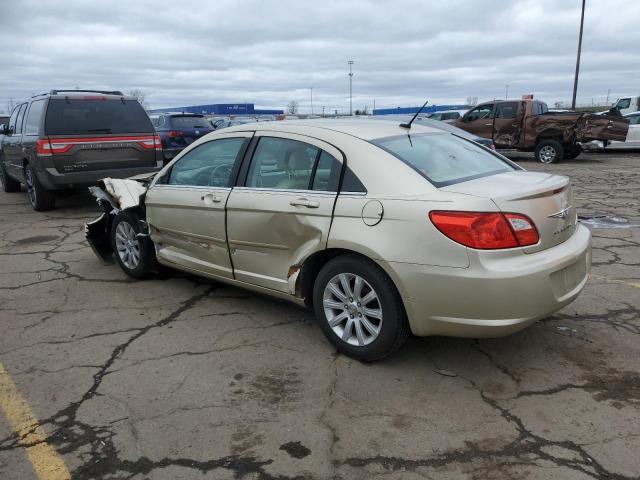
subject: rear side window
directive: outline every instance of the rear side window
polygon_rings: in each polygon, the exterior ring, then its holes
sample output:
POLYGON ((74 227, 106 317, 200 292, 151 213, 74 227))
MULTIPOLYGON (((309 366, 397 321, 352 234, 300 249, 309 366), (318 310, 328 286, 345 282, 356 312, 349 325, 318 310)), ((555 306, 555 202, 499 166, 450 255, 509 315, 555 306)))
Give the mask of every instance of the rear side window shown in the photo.
POLYGON ((321 191, 328 191, 333 192, 337 191, 341 170, 342 164, 331 155, 324 151, 322 151, 317 163, 313 176, 312 190, 321 191))
POLYGON ((498 118, 508 119, 512 119, 516 118, 517 110, 517 106, 518 106, 517 102, 507 102, 503 103, 497 104, 495 117, 498 118))
POLYGON ((410 166, 437 187, 441 187, 482 177, 515 170, 515 168, 471 141, 466 140, 450 134, 420 134, 416 135, 402 135, 378 139, 372 143, 398 158, 410 166))
POLYGON ((106 134, 119 134, 150 133, 154 132, 150 119, 140 104, 135 100, 107 99, 50 99, 46 114, 45 131, 47 135, 106 134))
POLYGON ((37 100, 32 102, 28 112, 24 126, 24 133, 27 135, 39 135, 40 122, 45 102, 42 100, 37 100))
POLYGON ((170 122, 173 128, 211 128, 210 123, 203 117, 183 116, 170 117, 170 122))

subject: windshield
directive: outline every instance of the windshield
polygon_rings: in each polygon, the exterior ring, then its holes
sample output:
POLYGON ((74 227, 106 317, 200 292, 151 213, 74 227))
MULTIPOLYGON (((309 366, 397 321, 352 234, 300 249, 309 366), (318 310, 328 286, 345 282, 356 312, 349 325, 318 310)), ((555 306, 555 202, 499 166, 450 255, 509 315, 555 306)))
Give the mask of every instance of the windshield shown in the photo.
POLYGON ((190 116, 175 116, 171 118, 171 125, 175 128, 211 128, 210 124, 204 117, 190 116))
POLYGON ((409 165, 437 187, 441 187, 477 178, 515 170, 516 168, 495 155, 474 143, 450 134, 429 134, 403 135, 381 138, 371 142, 409 165))
POLYGON ((51 99, 47 108, 45 130, 47 135, 103 134, 153 133, 154 129, 147 114, 137 100, 105 99, 70 99, 51 99))

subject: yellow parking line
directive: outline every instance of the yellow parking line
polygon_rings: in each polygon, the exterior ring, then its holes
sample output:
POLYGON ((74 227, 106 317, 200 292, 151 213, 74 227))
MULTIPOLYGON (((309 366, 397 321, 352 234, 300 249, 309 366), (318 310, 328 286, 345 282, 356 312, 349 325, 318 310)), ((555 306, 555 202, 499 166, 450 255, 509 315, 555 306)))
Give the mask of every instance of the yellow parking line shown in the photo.
POLYGON ((16 386, 0 362, 0 408, 14 431, 18 436, 20 445, 24 447, 30 461, 39 480, 70 480, 71 476, 60 456, 46 441, 46 436, 30 409, 25 400, 20 394, 16 386))

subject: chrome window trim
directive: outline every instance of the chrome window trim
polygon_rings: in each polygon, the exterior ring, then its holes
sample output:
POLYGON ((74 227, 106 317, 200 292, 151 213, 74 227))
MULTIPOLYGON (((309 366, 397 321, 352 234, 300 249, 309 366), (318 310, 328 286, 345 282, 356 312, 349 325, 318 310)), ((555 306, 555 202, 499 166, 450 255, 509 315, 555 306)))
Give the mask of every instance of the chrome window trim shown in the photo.
POLYGON ((159 184, 154 184, 149 188, 169 188, 182 189, 205 190, 211 190, 230 191, 233 189, 229 187, 206 186, 186 185, 159 184))
POLYGON ((233 190, 244 191, 267 192, 279 193, 283 193, 302 194, 306 195, 313 194, 322 194, 326 195, 328 194, 335 195, 339 192, 324 191, 316 190, 292 189, 283 189, 260 187, 252 187, 236 186, 233 190))

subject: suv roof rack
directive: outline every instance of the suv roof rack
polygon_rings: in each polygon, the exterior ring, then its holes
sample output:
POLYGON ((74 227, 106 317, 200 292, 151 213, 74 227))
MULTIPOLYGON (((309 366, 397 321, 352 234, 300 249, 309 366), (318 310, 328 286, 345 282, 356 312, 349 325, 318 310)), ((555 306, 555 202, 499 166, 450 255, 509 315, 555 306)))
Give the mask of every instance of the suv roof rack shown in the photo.
POLYGON ((61 93, 79 92, 80 93, 96 93, 114 95, 118 95, 123 96, 124 94, 120 91, 107 91, 99 90, 77 89, 69 89, 67 90, 63 89, 58 90, 52 90, 48 93, 51 95, 55 95, 61 93))

